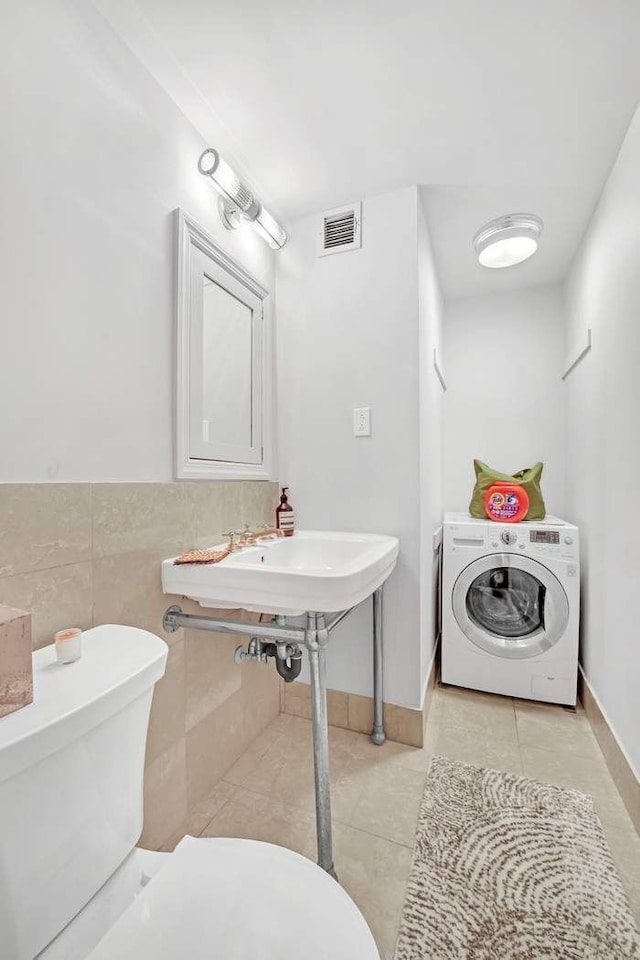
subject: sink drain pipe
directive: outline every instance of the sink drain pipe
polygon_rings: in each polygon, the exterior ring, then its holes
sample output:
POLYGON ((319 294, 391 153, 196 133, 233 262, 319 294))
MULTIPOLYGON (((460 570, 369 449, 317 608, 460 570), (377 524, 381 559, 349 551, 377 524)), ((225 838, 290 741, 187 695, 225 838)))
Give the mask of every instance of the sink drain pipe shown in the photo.
POLYGON ((297 644, 279 643, 266 643, 261 645, 262 650, 267 658, 273 657, 275 662, 276 670, 285 682, 289 683, 294 681, 300 674, 302 667, 302 650, 297 644))
MULTIPOLYGON (((336 877, 333 858, 326 680, 326 654, 330 633, 349 614, 350 610, 338 614, 327 623, 324 613, 307 612, 306 627, 287 626, 285 618, 278 618, 275 624, 254 624, 228 619, 209 617, 184 613, 180 607, 175 605, 168 608, 163 618, 163 629, 170 634, 182 627, 218 632, 247 635, 256 640, 256 633, 276 647, 276 668, 285 681, 289 682, 299 675, 302 663, 301 646, 305 646, 309 656, 311 691, 318 864, 332 876, 336 877)), ((374 719, 371 740, 381 746, 386 740, 384 727, 382 673, 383 638, 382 633, 382 586, 373 593, 373 649, 374 719)), ((260 644, 263 652, 269 644, 260 644)))

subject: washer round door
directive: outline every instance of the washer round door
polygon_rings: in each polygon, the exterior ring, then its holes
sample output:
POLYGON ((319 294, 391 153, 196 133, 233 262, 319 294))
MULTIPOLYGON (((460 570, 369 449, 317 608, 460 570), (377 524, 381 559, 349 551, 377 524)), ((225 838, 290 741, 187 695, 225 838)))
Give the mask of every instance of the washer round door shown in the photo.
POLYGON ((455 583, 452 596, 453 610, 457 623, 468 639, 484 651, 503 658, 524 659, 541 654, 553 647, 562 637, 569 619, 569 605, 565 591, 556 576, 540 563, 527 557, 505 553, 500 553, 483 557, 469 564, 461 573, 455 583))

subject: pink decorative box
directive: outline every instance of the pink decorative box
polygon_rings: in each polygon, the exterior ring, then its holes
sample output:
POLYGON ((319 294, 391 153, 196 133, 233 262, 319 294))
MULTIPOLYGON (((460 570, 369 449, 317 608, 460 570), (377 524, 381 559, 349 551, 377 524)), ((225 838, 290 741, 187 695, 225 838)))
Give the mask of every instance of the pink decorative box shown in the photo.
POLYGON ((32 645, 31 638, 31 614, 17 609, 0 605, 0 718, 31 703, 33 699, 32 645))

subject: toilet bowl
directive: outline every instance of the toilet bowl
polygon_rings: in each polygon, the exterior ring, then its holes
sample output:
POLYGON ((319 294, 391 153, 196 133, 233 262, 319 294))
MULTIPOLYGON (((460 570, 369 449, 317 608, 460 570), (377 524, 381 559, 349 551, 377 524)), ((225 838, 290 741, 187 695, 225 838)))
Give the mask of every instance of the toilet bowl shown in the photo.
POLYGON ((311 861, 285 848, 257 841, 221 838, 194 839, 186 836, 171 854, 159 854, 137 849, 83 910, 39 956, 37 960, 171 960, 188 956, 189 960, 210 960, 214 958, 268 958, 322 960, 380 960, 373 938, 359 910, 338 883, 311 861))
POLYGON ((142 829, 142 787, 147 729, 154 685, 165 671, 167 644, 146 631, 120 626, 101 626, 84 633, 82 659, 71 665, 58 664, 51 646, 34 653, 34 703, 0 720, 0 960, 157 960, 226 958, 260 960, 379 960, 374 940, 358 908, 335 880, 309 860, 285 848, 252 840, 184 837, 171 855, 136 848, 142 829))

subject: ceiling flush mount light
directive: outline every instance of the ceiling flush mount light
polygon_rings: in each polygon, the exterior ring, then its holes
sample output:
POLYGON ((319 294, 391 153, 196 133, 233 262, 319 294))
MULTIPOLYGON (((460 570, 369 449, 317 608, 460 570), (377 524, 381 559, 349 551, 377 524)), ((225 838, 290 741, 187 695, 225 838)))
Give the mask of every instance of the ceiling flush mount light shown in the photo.
POLYGON ((229 229, 236 229, 245 221, 251 223, 256 231, 274 249, 281 249, 287 241, 287 235, 285 230, 254 196, 251 190, 245 186, 237 175, 215 149, 209 148, 201 154, 198 163, 198 169, 201 174, 210 178, 219 193, 218 208, 222 223, 229 229))
POLYGON ((543 227, 542 219, 533 214, 512 214, 499 217, 484 225, 476 234, 473 240, 473 245, 481 265, 493 269, 511 266, 521 262, 532 256, 536 252, 543 227))

